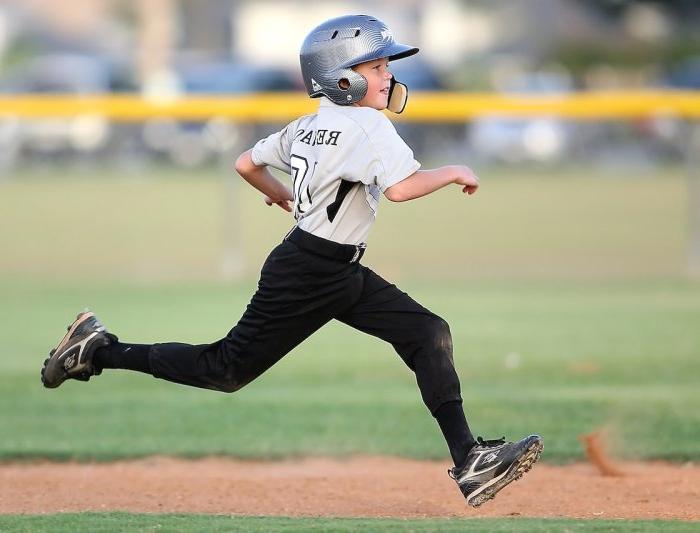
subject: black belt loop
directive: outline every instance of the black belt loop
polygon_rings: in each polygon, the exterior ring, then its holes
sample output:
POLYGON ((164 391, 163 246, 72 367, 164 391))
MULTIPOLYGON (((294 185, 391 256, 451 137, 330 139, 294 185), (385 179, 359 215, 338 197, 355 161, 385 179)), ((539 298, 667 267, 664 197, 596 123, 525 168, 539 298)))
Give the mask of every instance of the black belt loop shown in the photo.
POLYGON ((343 244, 332 241, 316 236, 295 226, 287 235, 285 239, 296 244, 300 248, 314 254, 342 262, 352 263, 359 262, 363 255, 366 249, 366 243, 361 243, 357 245, 349 244, 343 244))

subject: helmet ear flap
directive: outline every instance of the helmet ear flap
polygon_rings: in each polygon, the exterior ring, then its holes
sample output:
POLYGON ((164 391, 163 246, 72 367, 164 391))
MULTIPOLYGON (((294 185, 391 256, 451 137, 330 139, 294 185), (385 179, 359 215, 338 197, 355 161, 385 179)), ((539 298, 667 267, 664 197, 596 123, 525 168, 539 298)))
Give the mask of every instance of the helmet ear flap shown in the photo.
POLYGON ((355 103, 361 100, 366 94, 368 86, 367 81, 364 77, 350 68, 347 68, 335 73, 337 81, 336 83, 337 89, 332 92, 336 93, 331 95, 331 90, 326 94, 331 100, 340 105, 346 105, 355 103))
POLYGON ((407 86, 397 81, 392 77, 390 82, 389 95, 387 109, 397 114, 402 113, 405 108, 407 102, 408 92, 407 86))

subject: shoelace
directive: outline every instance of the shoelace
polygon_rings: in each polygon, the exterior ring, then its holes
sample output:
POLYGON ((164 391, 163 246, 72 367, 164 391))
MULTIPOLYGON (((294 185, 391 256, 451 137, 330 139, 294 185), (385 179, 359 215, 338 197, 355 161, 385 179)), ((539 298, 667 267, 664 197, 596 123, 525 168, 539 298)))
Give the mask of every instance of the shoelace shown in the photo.
POLYGON ((494 447, 502 445, 506 443, 505 436, 499 439, 488 440, 484 440, 480 435, 477 439, 477 445, 484 447, 494 447))

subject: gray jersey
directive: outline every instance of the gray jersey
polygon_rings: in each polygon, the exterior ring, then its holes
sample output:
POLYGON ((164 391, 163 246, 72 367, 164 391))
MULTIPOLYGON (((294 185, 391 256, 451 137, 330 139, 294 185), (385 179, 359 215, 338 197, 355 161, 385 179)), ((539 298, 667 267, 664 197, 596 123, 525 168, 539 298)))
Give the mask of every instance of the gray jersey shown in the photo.
POLYGON ((420 163, 415 160, 412 151, 401 138, 386 116, 373 108, 337 105, 324 97, 316 114, 304 116, 292 122, 283 129, 258 142, 252 150, 252 160, 257 165, 268 165, 290 174, 293 180, 294 212, 298 227, 317 236, 345 244, 358 244, 365 242, 376 216, 380 194, 393 185, 406 178, 420 168, 420 163))

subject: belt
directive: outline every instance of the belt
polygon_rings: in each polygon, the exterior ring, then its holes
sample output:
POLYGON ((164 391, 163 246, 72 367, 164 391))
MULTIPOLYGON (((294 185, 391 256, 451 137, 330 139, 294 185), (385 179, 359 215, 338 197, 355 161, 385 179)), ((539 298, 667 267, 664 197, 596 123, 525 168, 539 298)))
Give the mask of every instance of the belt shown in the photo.
POLYGON ((357 245, 339 243, 316 236, 297 227, 295 227, 284 239, 296 244, 300 248, 311 253, 334 260, 347 263, 354 263, 359 261, 362 257, 366 249, 366 243, 361 243, 357 245))

